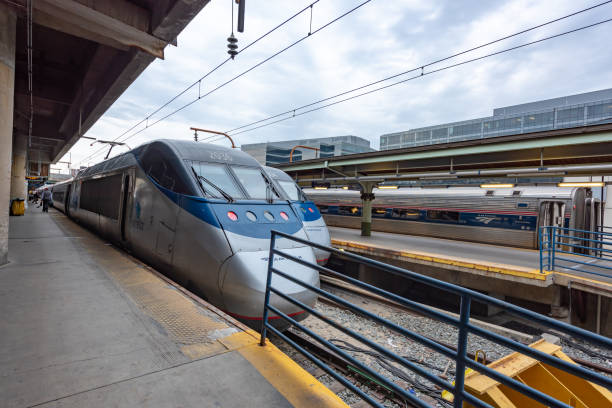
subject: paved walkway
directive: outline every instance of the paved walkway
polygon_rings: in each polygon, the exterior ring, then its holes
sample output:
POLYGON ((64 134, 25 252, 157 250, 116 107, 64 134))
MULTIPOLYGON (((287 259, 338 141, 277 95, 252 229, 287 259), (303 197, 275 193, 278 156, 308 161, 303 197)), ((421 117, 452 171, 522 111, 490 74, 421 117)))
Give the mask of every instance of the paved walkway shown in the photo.
POLYGON ((31 208, 25 217, 10 217, 9 264, 0 267, 0 334, 0 395, 2 407, 134 407, 286 407, 345 406, 338 398, 272 345, 264 347, 258 346, 258 335, 214 309, 206 307, 189 297, 145 266, 53 210, 47 215, 31 208))

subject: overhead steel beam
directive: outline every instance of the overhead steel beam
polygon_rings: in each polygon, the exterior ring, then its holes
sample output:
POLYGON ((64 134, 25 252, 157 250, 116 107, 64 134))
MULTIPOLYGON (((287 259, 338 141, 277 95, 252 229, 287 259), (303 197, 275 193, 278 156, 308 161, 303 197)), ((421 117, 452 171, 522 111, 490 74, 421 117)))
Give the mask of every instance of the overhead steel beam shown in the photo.
POLYGON ((37 0, 32 3, 35 10, 33 17, 35 23, 63 32, 122 50, 127 50, 131 47, 136 47, 158 58, 164 59, 164 48, 168 43, 124 22, 86 6, 73 0, 37 0))

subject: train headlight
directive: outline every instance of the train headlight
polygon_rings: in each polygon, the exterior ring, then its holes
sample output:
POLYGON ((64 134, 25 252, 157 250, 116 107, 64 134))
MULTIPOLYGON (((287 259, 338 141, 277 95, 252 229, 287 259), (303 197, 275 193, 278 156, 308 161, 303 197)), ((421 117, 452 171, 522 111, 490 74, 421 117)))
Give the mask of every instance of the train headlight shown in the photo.
POLYGON ((227 214, 228 218, 232 221, 237 221, 238 219, 238 217, 236 213, 232 211, 228 211, 227 214))
POLYGON ((257 218, 256 214, 251 211, 247 211, 246 213, 246 217, 251 221, 254 222, 258 219, 257 218))
POLYGON ((283 211, 281 211, 280 214, 281 218, 286 221, 290 220, 289 219, 289 216, 283 211))
POLYGON ((308 210, 312 213, 314 213, 314 211, 312 207, 308 207, 308 210))
POLYGON ((275 218, 271 212, 267 211, 265 211, 264 213, 264 217, 269 221, 272 222, 276 219, 275 218))

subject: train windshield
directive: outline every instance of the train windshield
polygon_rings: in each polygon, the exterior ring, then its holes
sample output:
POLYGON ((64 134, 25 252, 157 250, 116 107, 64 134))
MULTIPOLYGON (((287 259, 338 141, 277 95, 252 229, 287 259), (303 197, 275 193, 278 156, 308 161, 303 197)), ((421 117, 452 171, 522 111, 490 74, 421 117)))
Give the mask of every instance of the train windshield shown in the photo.
POLYGON ((243 193, 234 181, 232 177, 229 173, 226 166, 221 164, 214 164, 195 161, 191 163, 193 171, 198 178, 198 180, 204 191, 205 195, 216 198, 225 198, 231 201, 236 198, 245 198, 243 193))
POLYGON ((283 190, 287 195, 291 201, 305 201, 305 198, 300 188, 292 181, 283 180, 277 179, 276 181, 278 182, 283 190))
POLYGON ((250 198, 255 199, 264 199, 269 201, 280 198, 269 180, 263 175, 261 170, 257 168, 251 167, 231 166, 232 169, 238 180, 247 192, 250 198))

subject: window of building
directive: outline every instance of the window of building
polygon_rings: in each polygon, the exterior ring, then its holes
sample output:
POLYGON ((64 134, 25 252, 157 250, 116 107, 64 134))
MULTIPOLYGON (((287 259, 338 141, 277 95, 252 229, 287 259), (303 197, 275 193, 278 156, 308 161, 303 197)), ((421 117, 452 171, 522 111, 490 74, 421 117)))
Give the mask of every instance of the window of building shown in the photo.
POLYGON ((612 101, 608 101, 610 102, 589 106, 587 108, 587 120, 591 121, 608 120, 606 119, 612 120, 612 101))
POLYGON ((584 107, 578 107, 576 108, 559 109, 557 112, 557 125, 570 124, 570 123, 583 122, 584 120, 584 107))

